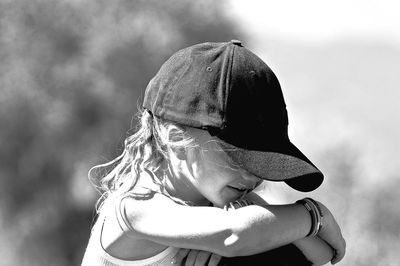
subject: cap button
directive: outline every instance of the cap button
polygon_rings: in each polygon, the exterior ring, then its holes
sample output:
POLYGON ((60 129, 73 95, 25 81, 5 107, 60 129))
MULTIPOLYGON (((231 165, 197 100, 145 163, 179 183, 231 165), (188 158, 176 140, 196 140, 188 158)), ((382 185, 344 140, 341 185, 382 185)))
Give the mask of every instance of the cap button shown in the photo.
POLYGON ((234 39, 230 41, 232 42, 231 43, 241 46, 242 46, 242 42, 238 40, 234 39))

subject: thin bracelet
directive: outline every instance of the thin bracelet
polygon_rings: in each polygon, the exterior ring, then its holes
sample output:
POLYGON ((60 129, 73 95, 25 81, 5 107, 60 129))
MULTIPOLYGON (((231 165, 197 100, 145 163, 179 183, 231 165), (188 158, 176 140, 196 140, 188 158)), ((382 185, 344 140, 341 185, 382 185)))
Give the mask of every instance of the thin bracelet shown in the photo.
POLYGON ((321 224, 322 218, 321 213, 319 208, 316 204, 316 203, 313 199, 309 198, 304 198, 305 201, 309 203, 309 205, 313 208, 313 212, 316 216, 316 226, 315 231, 316 229, 315 236, 319 232, 321 228, 321 224))
POLYGON ((314 204, 317 208, 321 217, 325 217, 323 215, 322 209, 321 209, 319 204, 318 203, 318 202, 311 198, 305 198, 313 202, 314 204))
POLYGON ((317 221, 317 226, 315 234, 316 235, 318 234, 321 228, 322 222, 322 214, 320 209, 315 200, 314 200, 310 198, 305 198, 305 200, 309 202, 312 207, 313 208, 316 215, 317 221))
POLYGON ((317 235, 321 227, 321 215, 318 208, 313 201, 308 198, 304 198, 295 202, 303 205, 307 210, 310 214, 311 220, 311 226, 310 231, 306 236, 306 237, 313 236, 317 235))
POLYGON ((310 214, 311 222, 311 227, 309 232, 306 236, 306 237, 313 236, 315 234, 316 228, 316 215, 315 215, 313 210, 311 206, 310 206, 308 202, 303 199, 299 200, 295 202, 298 203, 304 206, 309 213, 310 214))
POLYGON ((320 221, 318 231, 318 233, 321 229, 322 228, 324 219, 322 218, 324 217, 321 207, 320 209, 320 204, 318 204, 318 202, 311 198, 306 198, 311 201, 312 201, 312 202, 315 206, 317 210, 319 217, 320 215, 319 219, 320 221))

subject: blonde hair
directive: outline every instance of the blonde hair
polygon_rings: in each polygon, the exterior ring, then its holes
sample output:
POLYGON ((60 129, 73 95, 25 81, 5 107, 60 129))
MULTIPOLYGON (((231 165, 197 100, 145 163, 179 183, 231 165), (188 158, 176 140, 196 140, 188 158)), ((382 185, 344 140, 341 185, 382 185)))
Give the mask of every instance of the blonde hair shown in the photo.
MULTIPOLYGON (((157 172, 169 158, 171 154, 190 147, 198 147, 194 139, 187 134, 182 126, 178 126, 177 124, 159 119, 155 117, 147 110, 140 110, 138 113, 138 128, 136 132, 125 139, 124 144, 124 149, 122 154, 109 162, 92 167, 89 171, 88 175, 89 179, 94 186, 101 194, 96 206, 97 213, 99 212, 105 201, 112 196, 123 195, 130 192, 136 184, 141 173, 145 171, 157 172)), ((152 180, 160 186, 160 192, 169 196, 165 191, 162 185, 162 180, 152 180)))

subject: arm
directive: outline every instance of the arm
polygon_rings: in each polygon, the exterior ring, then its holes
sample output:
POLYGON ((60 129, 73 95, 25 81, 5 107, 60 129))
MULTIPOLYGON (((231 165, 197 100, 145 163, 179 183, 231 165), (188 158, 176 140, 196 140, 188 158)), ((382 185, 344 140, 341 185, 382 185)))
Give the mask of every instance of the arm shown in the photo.
POLYGON ((193 207, 178 205, 166 197, 160 194, 155 194, 151 200, 138 200, 131 198, 126 198, 120 203, 131 229, 129 233, 132 237, 147 239, 163 245, 194 249, 203 250, 227 257, 238 256, 244 256, 258 253, 284 245, 305 237, 311 227, 309 215, 302 205, 294 204, 284 205, 250 206, 239 209, 234 212, 228 212, 218 208, 208 207, 193 207))
MULTIPOLYGON (((331 247, 323 240, 318 237, 308 237, 300 239, 293 242, 294 245, 301 250, 301 251, 307 258, 309 260, 315 265, 322 265, 328 263, 333 257, 333 251, 331 247)), ((268 203, 256 193, 252 192, 247 195, 250 200, 257 205, 267 205, 268 203)))
POLYGON ((309 260, 314 264, 312 265, 323 265, 327 263, 332 259, 334 254, 332 249, 326 242, 321 239, 317 237, 309 237, 307 238, 300 239, 298 240, 293 242, 294 245, 301 250, 301 251, 306 257, 309 260))

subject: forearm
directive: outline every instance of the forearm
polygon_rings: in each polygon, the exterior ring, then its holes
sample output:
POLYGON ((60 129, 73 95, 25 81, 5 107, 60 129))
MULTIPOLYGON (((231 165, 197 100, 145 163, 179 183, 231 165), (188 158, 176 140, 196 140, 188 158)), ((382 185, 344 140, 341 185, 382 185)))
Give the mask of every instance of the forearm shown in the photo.
POLYGON ((309 215, 302 205, 295 204, 277 205, 253 206, 249 206, 235 210, 231 214, 235 216, 234 220, 238 224, 234 227, 231 239, 227 239, 226 244, 231 245, 233 252, 232 256, 244 256, 258 253, 273 249, 280 246, 290 243, 303 238, 308 234, 311 226, 311 221, 309 215))
POLYGON ((331 247, 324 241, 321 239, 317 237, 307 237, 293 242, 293 243, 307 258, 309 260, 314 264, 312 265, 323 265, 329 262, 333 257, 333 251, 331 247))
MULTIPOLYGON (((325 264, 331 260, 333 256, 333 251, 331 247, 324 241, 318 237, 307 237, 294 241, 293 244, 315 265, 321 265, 325 264)), ((256 205, 264 206, 268 204, 264 198, 257 194, 253 192, 246 197, 256 205)))
POLYGON ((160 195, 156 195, 151 201, 143 202, 136 204, 136 200, 126 200, 121 212, 127 214, 125 221, 129 221, 129 234, 133 237, 147 239, 166 246, 171 246, 209 251, 225 257, 244 256, 259 253, 293 242, 306 236, 310 230, 311 220, 308 213, 304 207, 298 204, 281 205, 249 206, 230 211, 209 207, 192 207, 179 205, 160 195), (161 210, 168 210, 167 212, 161 211, 152 211, 156 207, 161 210))

